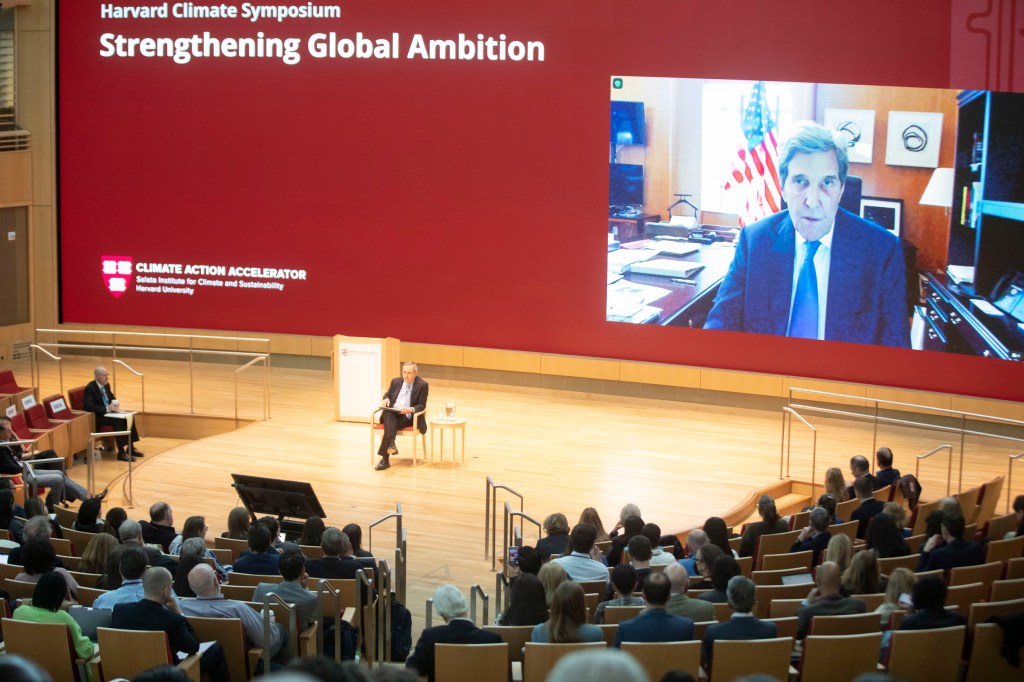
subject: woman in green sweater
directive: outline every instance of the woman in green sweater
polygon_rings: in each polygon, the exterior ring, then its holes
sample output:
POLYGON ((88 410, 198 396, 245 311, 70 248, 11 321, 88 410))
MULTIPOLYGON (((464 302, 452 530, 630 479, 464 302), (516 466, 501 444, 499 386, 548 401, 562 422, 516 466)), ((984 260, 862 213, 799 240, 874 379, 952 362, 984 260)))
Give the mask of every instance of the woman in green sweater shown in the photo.
POLYGON ((67 585, 63 576, 55 571, 48 571, 40 577, 33 594, 31 605, 25 604, 15 609, 12 617, 16 620, 43 623, 58 623, 67 625, 70 630, 73 644, 78 656, 85 659, 92 658, 95 652, 93 643, 83 635, 80 627, 67 611, 62 610, 61 606, 67 593, 67 585))

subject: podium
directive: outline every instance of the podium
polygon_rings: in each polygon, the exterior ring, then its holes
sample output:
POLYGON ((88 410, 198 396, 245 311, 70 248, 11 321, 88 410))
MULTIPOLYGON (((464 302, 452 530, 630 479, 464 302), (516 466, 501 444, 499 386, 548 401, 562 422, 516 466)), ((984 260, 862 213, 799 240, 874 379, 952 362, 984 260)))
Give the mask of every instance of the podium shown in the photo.
POLYGON ((337 421, 369 422, 372 412, 379 404, 390 379, 400 374, 400 340, 393 338, 372 338, 337 335, 333 338, 332 357, 332 374, 335 398, 335 417, 337 421))

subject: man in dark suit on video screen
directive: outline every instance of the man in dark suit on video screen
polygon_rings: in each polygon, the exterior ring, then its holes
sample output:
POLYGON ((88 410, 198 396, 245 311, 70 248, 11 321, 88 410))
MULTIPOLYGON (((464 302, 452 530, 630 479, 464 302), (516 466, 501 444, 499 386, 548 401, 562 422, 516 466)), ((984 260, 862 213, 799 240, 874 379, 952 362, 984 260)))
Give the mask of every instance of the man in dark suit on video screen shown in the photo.
MULTIPOLYGON (((381 403, 381 407, 386 408, 381 413, 381 423, 384 429, 384 435, 377 454, 382 457, 375 470, 383 470, 390 467, 389 457, 398 452, 394 442, 397 431, 413 425, 413 414, 425 411, 429 388, 427 382, 417 376, 418 369, 416 363, 406 362, 402 368, 402 376, 393 379, 381 403)), ((427 428, 425 417, 421 417, 415 426, 424 434, 427 428)))
POLYGON ((798 123, 780 149, 779 168, 783 196, 789 208, 742 229, 733 260, 703 328, 904 347, 910 348, 903 251, 898 239, 888 231, 839 207, 849 167, 846 148, 823 126, 810 121, 798 123))

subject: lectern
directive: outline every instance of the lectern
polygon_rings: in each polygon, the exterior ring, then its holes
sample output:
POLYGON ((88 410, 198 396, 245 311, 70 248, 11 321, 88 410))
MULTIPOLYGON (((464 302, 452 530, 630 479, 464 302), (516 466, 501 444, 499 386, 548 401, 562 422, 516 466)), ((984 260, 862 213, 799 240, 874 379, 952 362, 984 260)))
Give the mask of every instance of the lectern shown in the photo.
POLYGON ((389 381, 400 373, 400 340, 393 338, 370 338, 335 335, 332 353, 332 375, 335 389, 336 421, 368 422, 374 409, 378 406, 389 381))

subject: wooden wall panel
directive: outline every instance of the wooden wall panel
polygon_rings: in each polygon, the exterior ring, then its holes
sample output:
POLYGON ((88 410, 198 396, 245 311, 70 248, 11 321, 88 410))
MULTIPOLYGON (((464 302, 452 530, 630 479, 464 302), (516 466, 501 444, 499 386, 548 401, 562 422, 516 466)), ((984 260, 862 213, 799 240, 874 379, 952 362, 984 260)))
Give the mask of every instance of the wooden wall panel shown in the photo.
POLYGON ((468 368, 487 369, 518 372, 541 373, 541 365, 540 354, 477 348, 464 348, 464 366, 468 368))
POLYGON ((638 362, 619 362, 619 380, 626 382, 688 388, 700 388, 702 371, 698 368, 638 362))
POLYGON ((0 184, 0 207, 27 205, 31 203, 32 195, 31 179, 32 175, 32 151, 11 151, 0 154, 0 178, 4 178, 4 182, 0 184))
POLYGON ((462 367, 464 362, 464 350, 459 347, 430 344, 423 344, 407 342, 401 342, 401 357, 408 360, 423 364, 453 367, 462 367))
MULTIPOLYGON (((796 377, 785 377, 783 387, 783 397, 789 397, 789 388, 793 387, 851 396, 865 396, 867 392, 867 386, 840 382, 834 382, 796 377)), ((792 396, 793 402, 804 403, 810 401, 819 401, 860 406, 867 404, 865 400, 846 399, 829 396, 817 396, 808 393, 794 392, 792 396)))
POLYGON ((619 361, 545 354, 541 356, 541 374, 549 375, 574 377, 615 381, 619 380, 619 361))
POLYGON ((777 397, 783 395, 783 377, 779 375, 771 375, 723 370, 701 369, 701 389, 777 397))

